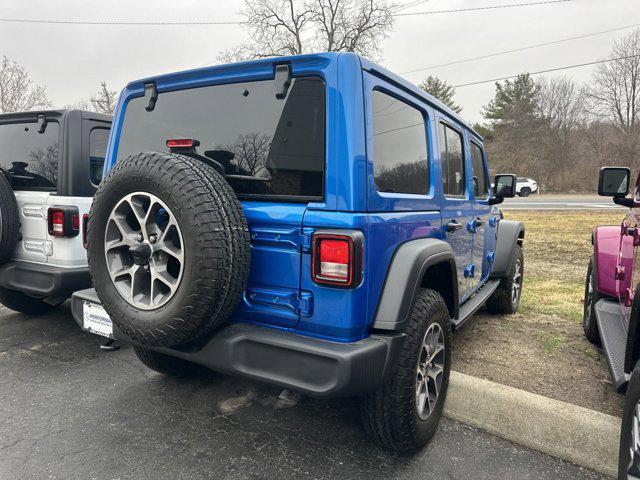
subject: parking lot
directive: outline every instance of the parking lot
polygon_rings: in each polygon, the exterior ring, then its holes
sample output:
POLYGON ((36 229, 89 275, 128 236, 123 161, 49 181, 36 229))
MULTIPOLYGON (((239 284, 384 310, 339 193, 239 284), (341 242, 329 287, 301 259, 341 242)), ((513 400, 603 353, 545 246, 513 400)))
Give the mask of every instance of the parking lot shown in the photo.
POLYGON ((303 398, 294 406, 277 398, 281 391, 252 382, 205 372, 191 380, 167 379, 141 365, 129 347, 113 352, 100 351, 97 337, 82 332, 73 320, 67 303, 55 313, 41 317, 29 317, 0 307, 0 369, 3 377, 0 398, 0 479, 31 478, 63 479, 292 478, 397 478, 552 479, 556 478, 595 479, 601 476, 545 455, 518 446, 446 419, 428 447, 414 456, 403 457, 387 453, 368 440, 360 426, 356 402, 350 399, 327 402, 303 398))

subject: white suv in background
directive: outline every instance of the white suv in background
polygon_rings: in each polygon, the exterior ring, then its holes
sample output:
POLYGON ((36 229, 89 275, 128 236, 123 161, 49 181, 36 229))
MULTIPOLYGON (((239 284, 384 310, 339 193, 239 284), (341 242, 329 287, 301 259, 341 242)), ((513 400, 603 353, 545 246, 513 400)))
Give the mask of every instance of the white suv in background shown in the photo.
POLYGON ((0 114, 0 304, 19 312, 31 314, 42 313, 62 303, 76 290, 89 288, 91 284, 84 242, 88 212, 97 186, 102 176, 102 169, 112 120, 112 116, 75 110, 49 111, 0 114))
POLYGON ((516 192, 520 197, 526 197, 533 193, 537 192, 538 188, 538 184, 533 179, 521 177, 517 177, 516 192))

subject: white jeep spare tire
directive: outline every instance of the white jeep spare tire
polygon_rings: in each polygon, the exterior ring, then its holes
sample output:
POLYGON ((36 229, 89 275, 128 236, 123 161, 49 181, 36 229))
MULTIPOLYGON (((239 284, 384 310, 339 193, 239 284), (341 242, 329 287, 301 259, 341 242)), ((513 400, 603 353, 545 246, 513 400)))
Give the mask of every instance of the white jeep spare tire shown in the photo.
POLYGON ((239 302, 247 281, 250 259, 250 244, 247 223, 236 195, 223 177, 207 164, 187 156, 154 152, 132 155, 118 162, 101 183, 94 197, 89 220, 88 247, 89 266, 97 294, 114 324, 135 341, 148 346, 177 346, 205 336, 224 324, 239 302))

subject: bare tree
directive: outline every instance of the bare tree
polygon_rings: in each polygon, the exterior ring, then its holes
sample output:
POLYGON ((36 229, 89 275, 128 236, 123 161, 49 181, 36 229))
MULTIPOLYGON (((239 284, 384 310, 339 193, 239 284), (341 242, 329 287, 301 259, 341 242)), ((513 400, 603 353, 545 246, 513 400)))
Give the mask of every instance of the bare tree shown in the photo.
POLYGON ((256 132, 243 135, 239 135, 237 139, 232 145, 225 148, 226 150, 233 151, 235 155, 234 162, 241 168, 253 176, 260 176, 260 174, 266 174, 266 167, 269 151, 271 144, 271 136, 256 132))
POLYGON ((592 84, 586 91, 590 113, 601 120, 606 119, 614 125, 621 135, 621 143, 623 160, 631 161, 636 160, 639 153, 640 135, 640 29, 635 29, 632 33, 616 41, 609 57, 610 61, 597 66, 594 73, 592 84))
POLYGON ((246 0, 241 13, 246 19, 245 26, 252 41, 225 52, 218 56, 218 60, 224 62, 276 56, 301 54, 316 51, 353 51, 369 57, 378 58, 380 40, 387 37, 394 24, 393 11, 398 7, 386 0, 246 0))
POLYGON ((585 114, 585 98, 584 91, 571 79, 565 77, 548 79, 544 78, 539 80, 540 92, 538 107, 540 111, 540 115, 546 122, 548 126, 557 136, 560 141, 566 142, 570 131, 576 127, 584 118, 585 114))
POLYGON ((93 108, 96 112, 108 114, 114 114, 115 112, 118 100, 118 92, 108 89, 106 82, 102 82, 100 91, 96 96, 92 97, 90 101, 93 108))
POLYGON ((0 64, 0 112, 2 113, 31 110, 50 107, 51 104, 47 96, 45 87, 38 85, 34 85, 28 74, 24 68, 14 61, 10 60, 4 55, 0 64))

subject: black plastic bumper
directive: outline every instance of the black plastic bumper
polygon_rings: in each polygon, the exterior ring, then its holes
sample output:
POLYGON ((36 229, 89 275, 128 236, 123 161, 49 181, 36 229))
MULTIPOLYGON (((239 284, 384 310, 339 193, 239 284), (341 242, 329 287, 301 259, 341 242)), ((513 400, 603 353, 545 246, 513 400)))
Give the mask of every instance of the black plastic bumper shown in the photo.
POLYGON ((91 287, 91 279, 88 267, 67 268, 43 264, 19 261, 13 261, 0 266, 0 286, 25 293, 45 299, 55 304, 60 303, 70 296, 75 291, 91 287))
MULTIPOLYGON (((172 348, 150 348, 156 351, 203 365, 213 370, 251 378, 305 393, 310 396, 326 398, 360 395, 380 387, 388 377, 404 339, 404 335, 396 333, 373 335, 360 341, 349 343, 340 343, 312 338, 270 328, 234 322, 217 333, 204 346, 189 351, 172 348)), ((73 293, 72 299, 72 311, 76 322, 83 328, 83 308, 85 302, 100 303, 93 289, 73 293)), ((114 325, 114 337, 118 342, 137 344, 114 325)))

